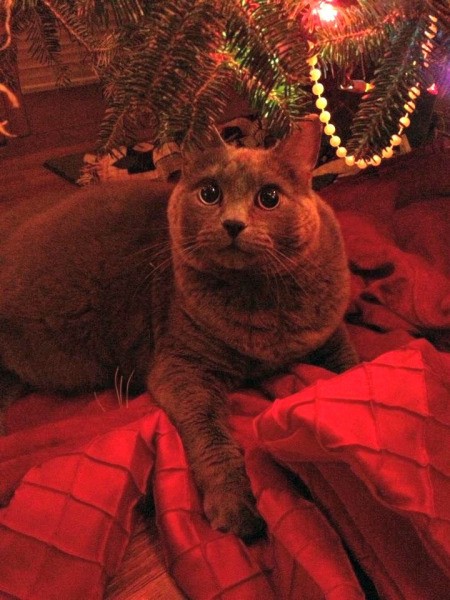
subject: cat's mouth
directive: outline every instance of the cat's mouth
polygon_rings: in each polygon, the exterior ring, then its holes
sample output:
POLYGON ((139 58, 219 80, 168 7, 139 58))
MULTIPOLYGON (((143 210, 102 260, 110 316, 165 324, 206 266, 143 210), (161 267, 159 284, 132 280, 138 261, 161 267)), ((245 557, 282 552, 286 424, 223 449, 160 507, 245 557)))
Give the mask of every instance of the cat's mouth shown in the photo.
POLYGON ((218 251, 221 252, 226 252, 241 253, 247 255, 252 255, 255 253, 247 249, 243 248, 241 243, 236 240, 232 240, 228 245, 218 251))
POLYGON ((226 269, 241 270, 250 267, 255 266, 259 259, 259 253, 250 247, 237 240, 232 240, 229 244, 220 248, 216 248, 215 252, 211 255, 213 262, 226 269))
POLYGON ((218 248, 216 252, 218 256, 224 258, 228 257, 233 258, 240 259, 244 261, 253 262, 258 254, 253 247, 238 240, 233 240, 225 246, 218 248))

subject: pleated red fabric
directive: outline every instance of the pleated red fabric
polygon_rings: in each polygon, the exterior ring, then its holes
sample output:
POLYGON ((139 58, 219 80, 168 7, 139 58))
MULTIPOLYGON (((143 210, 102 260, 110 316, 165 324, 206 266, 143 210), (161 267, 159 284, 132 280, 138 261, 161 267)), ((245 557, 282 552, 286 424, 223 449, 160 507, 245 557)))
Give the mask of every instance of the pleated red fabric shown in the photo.
POLYGON ((438 352, 427 342, 419 341, 334 377, 315 367, 299 367, 290 374, 266 384, 272 393, 297 390, 271 404, 258 392, 237 392, 229 398, 234 412, 230 423, 246 449, 246 464, 260 512, 268 523, 268 538, 248 547, 235 537, 212 530, 203 515, 199 496, 193 483, 178 434, 163 412, 152 405, 145 395, 120 408, 87 419, 100 427, 87 443, 82 434, 82 419, 78 416, 29 429, 25 441, 22 430, 1 440, 1 470, 4 497, 15 484, 11 474, 35 464, 22 478, 7 506, 0 511, 0 587, 2 599, 101 598, 106 579, 116 572, 132 531, 134 509, 151 481, 159 530, 163 540, 169 570, 188 598, 293 598, 351 600, 366 597, 348 555, 359 562, 382 598, 420 600, 445 597, 450 585, 450 456, 450 356, 438 352), (298 476, 308 487, 307 493, 294 476, 298 476), (51 449, 46 445, 53 431, 51 449))

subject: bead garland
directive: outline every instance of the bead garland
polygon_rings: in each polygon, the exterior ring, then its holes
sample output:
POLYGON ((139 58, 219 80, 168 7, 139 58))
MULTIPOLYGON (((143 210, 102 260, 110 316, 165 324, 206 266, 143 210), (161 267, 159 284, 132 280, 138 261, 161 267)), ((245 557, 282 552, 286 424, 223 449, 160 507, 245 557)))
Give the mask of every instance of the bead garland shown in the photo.
MULTIPOLYGON (((415 101, 421 92, 419 81, 408 90, 409 99, 404 105, 405 114, 399 118, 398 132, 393 134, 390 139, 390 145, 385 147, 381 152, 381 156, 376 154, 369 158, 356 160, 354 156, 348 154, 347 149, 341 145, 341 139, 336 133, 336 128, 331 122, 331 113, 326 109, 328 102, 324 95, 324 87, 320 80, 322 74, 319 68, 317 68, 318 56, 316 55, 308 59, 308 63, 311 68, 309 73, 312 84, 312 92, 317 98, 315 105, 320 111, 319 119, 325 125, 324 132, 330 138, 329 142, 332 147, 336 149, 336 156, 344 159, 347 166, 352 166, 356 165, 358 168, 363 169, 370 165, 375 166, 379 166, 384 158, 387 159, 392 157, 394 153, 394 147, 401 144, 401 136, 403 132, 410 124, 410 117, 416 107, 415 101)), ((432 39, 437 35, 436 17, 429 15, 430 22, 425 32, 425 36, 428 38, 426 42, 422 43, 422 53, 425 67, 429 67, 428 56, 433 48, 432 39)))

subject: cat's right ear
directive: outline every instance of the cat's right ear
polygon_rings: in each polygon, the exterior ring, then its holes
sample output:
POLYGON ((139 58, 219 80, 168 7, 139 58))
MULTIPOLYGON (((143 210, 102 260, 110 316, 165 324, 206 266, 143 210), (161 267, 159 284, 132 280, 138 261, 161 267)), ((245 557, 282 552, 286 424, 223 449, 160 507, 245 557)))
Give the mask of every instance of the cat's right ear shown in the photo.
POLYGON ((204 162, 208 157, 208 151, 221 149, 226 150, 227 146, 216 126, 211 126, 198 141, 183 145, 182 150, 183 173, 189 170, 190 165, 198 164, 200 162, 204 162))

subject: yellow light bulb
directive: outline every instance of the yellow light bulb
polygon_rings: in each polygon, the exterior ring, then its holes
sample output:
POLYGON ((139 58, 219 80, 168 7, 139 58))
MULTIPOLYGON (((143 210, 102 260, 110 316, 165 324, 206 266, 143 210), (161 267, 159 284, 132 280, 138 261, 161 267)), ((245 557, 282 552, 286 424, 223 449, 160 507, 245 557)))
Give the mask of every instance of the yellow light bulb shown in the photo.
POLYGON ((394 153, 393 148, 390 146, 385 148, 382 151, 382 157, 387 159, 392 157, 394 153))
POLYGON ((316 105, 317 108, 322 110, 323 109, 327 106, 327 102, 326 98, 322 97, 319 97, 316 101, 315 105, 316 105))
POLYGON ((320 121, 323 123, 329 123, 327 122, 331 119, 331 115, 329 111, 323 110, 319 116, 320 121))
POLYGON ((355 162, 355 157, 351 155, 345 157, 345 162, 347 166, 354 166, 355 162))
POLYGON ((356 161, 356 165, 361 169, 365 169, 368 166, 364 159, 358 159, 360 160, 356 161))
POLYGON ((323 84, 319 83, 315 83, 312 88, 312 93, 317 96, 319 96, 324 93, 324 88, 323 84))
POLYGON ((379 166, 382 160, 380 156, 378 155, 373 155, 371 159, 371 163, 375 166, 379 166))
POLYGON ((401 144, 401 138, 399 135, 396 134, 392 135, 392 136, 390 140, 393 146, 397 146, 401 144))
POLYGON ((317 81, 320 79, 321 75, 321 71, 317 68, 313 68, 310 72, 310 76, 311 80, 316 81, 317 81))
POLYGON ((411 122, 410 121, 409 117, 405 115, 406 116, 402 116, 399 120, 399 124, 400 122, 402 126, 406 128, 409 127, 411 122))
POLYGON ((325 126, 324 131, 325 134, 330 136, 334 134, 336 130, 335 126, 333 124, 329 123, 325 126))
POLYGON ((339 146, 336 151, 336 155, 340 158, 342 158, 346 157, 347 153, 347 149, 345 147, 341 146, 339 146))
POLYGON ((336 148, 340 146, 341 140, 339 136, 334 135, 330 138, 329 142, 331 146, 336 148))

